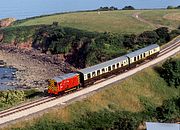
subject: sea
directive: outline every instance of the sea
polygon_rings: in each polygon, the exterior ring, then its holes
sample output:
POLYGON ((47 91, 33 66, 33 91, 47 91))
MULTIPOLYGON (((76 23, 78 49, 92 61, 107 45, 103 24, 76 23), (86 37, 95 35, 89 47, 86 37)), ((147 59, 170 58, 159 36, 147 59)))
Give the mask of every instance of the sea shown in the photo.
POLYGON ((18 86, 13 86, 8 83, 15 81, 16 79, 15 75, 16 69, 11 67, 3 66, 1 64, 0 69, 0 90, 13 90, 18 86))
POLYGON ((148 9, 165 8, 170 5, 175 6, 180 5, 180 0, 0 0, 0 19, 4 18, 11 17, 18 19, 23 19, 36 16, 50 14, 64 12, 76 11, 87 10, 93 10, 102 7, 108 6, 108 7, 112 6, 116 7, 120 9, 124 7, 124 6, 128 6, 130 5, 136 8, 137 9, 148 9))

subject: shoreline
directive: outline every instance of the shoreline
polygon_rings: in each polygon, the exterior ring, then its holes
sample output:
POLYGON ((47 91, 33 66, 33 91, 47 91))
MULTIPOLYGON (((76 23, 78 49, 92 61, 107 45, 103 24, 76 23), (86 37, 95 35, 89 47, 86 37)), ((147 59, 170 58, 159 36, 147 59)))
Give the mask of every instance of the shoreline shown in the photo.
POLYGON ((0 60, 3 60, 6 64, 6 66, 11 66, 17 70, 15 74, 17 80, 9 83, 9 84, 13 86, 17 86, 18 89, 25 89, 36 88, 40 90, 42 90, 46 89, 48 85, 47 83, 47 79, 54 78, 52 77, 60 75, 69 71, 71 71, 71 67, 66 63, 60 59, 54 58, 58 56, 51 56, 46 54, 42 54, 42 53, 36 50, 21 49, 16 47, 8 46, 0 46, 0 60))

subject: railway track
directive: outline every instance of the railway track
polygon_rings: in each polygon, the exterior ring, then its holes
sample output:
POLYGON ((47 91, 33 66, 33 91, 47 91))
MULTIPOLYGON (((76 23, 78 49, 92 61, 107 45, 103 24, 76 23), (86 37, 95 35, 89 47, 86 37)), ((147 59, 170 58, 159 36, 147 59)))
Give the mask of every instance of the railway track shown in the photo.
MULTIPOLYGON (((68 95, 70 94, 68 94, 64 96, 50 97, 45 97, 31 102, 23 104, 19 106, 8 109, 0 112, 0 120, 14 114, 20 112, 27 110, 34 107, 41 106, 39 105, 47 103, 51 101, 55 101, 57 99, 62 98, 68 95)), ((175 43, 168 46, 160 51, 159 56, 158 54, 157 58, 162 56, 168 53, 174 49, 177 49, 175 48, 180 47, 180 38, 177 38, 177 40, 175 40, 175 43)), ((137 67, 139 67, 151 61, 146 61, 148 62, 144 62, 137 67)), ((119 75, 114 75, 107 79, 110 79, 119 75)), ((99 84, 105 81, 103 80, 94 84, 99 84)), ((92 86, 89 86, 85 88, 89 88, 92 86)), ((137 68, 131 68, 133 69, 129 69, 132 70, 137 68)), ((83 90, 84 89, 81 89, 77 91, 83 90)), ((0 121, 0 125, 1 125, 1 121, 0 121)), ((125 73, 128 71, 123 72, 125 73)), ((120 75, 123 73, 119 74, 120 75)), ((74 93, 69 93, 72 94, 74 93)), ((106 78, 105 80, 107 80, 106 78)), ((76 97, 75 95, 74 97, 76 97)))
POLYGON ((8 116, 9 115, 23 110, 36 106, 55 99, 58 97, 43 97, 45 98, 41 98, 37 100, 33 101, 32 102, 23 104, 16 107, 5 110, 0 112, 0 118, 5 117, 3 116, 8 116))

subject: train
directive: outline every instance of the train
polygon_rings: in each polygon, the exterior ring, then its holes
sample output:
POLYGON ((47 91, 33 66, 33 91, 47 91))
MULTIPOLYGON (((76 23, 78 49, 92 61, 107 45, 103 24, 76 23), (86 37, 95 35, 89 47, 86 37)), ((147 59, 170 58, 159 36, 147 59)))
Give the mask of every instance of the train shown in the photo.
POLYGON ((70 91, 75 90, 79 88, 88 87, 86 86, 91 85, 100 80, 104 78, 104 79, 114 74, 119 74, 138 65, 146 60, 156 58, 160 51, 160 46, 157 44, 152 44, 148 46, 135 51, 131 52, 127 54, 108 61, 92 66, 87 68, 81 69, 75 72, 69 73, 63 75, 57 76, 53 78, 48 80, 48 93, 50 94, 57 95, 61 93, 66 93, 70 91))

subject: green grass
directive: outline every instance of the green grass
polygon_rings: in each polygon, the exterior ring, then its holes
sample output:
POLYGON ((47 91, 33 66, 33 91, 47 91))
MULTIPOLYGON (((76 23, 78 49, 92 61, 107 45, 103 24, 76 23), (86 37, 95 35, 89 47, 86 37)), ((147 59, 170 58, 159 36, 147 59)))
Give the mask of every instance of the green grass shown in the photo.
POLYGON ((112 32, 124 34, 127 33, 136 33, 136 34, 140 33, 144 31, 151 30, 155 29, 148 24, 141 22, 131 16, 133 14, 137 12, 141 12, 141 17, 142 17, 149 21, 154 23, 155 24, 160 24, 169 26, 174 27, 178 27, 179 25, 179 21, 170 19, 162 18, 166 15, 173 14, 171 15, 176 14, 176 16, 180 15, 178 11, 180 10, 131 10, 129 11, 102 11, 99 15, 96 11, 94 12, 80 12, 74 13, 60 14, 31 19, 27 20, 24 22, 18 24, 15 26, 27 26, 34 25, 47 24, 51 24, 55 21, 59 22, 59 26, 70 27, 90 31, 103 32, 107 31, 108 32, 112 32))
POLYGON ((142 32, 146 30, 152 30, 153 28, 146 24, 140 22, 131 16, 134 13, 138 11, 103 11, 99 14, 96 12, 85 12, 73 13, 54 15, 45 17, 37 18, 30 20, 28 20, 18 25, 19 26, 39 25, 40 24, 52 24, 54 20, 55 21, 60 22, 58 23, 62 26, 68 27, 71 27, 79 29, 91 31, 102 32, 109 31, 107 32, 126 33, 138 33, 142 32))
POLYGON ((177 9, 173 9, 175 10, 153 10, 145 11, 140 14, 140 16, 149 21, 155 24, 159 24, 172 27, 175 28, 179 27, 180 25, 180 11, 177 9))

